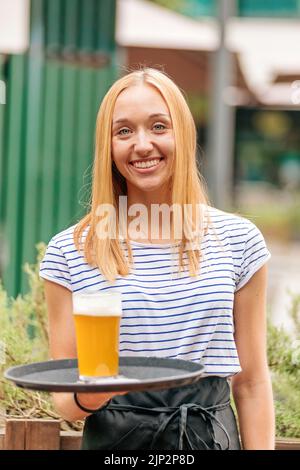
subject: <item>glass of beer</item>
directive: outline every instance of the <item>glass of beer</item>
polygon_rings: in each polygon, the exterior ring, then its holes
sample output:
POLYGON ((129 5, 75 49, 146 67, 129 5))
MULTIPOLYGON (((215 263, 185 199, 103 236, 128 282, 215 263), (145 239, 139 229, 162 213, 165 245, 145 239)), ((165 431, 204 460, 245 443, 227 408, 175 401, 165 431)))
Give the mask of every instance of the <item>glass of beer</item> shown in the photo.
POLYGON ((94 382, 105 377, 115 377, 118 375, 119 359, 119 328, 122 311, 121 292, 112 291, 114 292, 103 293, 99 292, 95 293, 83 293, 73 294, 73 311, 75 324, 79 375, 79 379, 86 382, 94 382))

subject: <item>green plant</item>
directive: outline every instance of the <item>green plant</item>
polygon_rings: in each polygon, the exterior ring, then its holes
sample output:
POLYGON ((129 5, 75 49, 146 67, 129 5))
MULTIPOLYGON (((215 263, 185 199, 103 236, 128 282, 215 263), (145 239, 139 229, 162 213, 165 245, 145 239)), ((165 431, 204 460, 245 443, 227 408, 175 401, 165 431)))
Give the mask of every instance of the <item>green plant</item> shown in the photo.
POLYGON ((291 338, 283 329, 268 323, 268 359, 271 372, 274 395, 274 399, 276 418, 276 436, 287 437, 300 438, 300 352, 300 295, 291 295, 292 301, 289 313, 294 323, 294 332, 296 339, 291 338))
MULTIPOLYGON (((45 244, 39 244, 37 248, 38 252, 36 265, 25 264, 24 269, 28 277, 30 289, 24 297, 20 295, 15 299, 9 297, 0 283, 0 326, 2 351, 0 365, 0 397, 1 407, 0 411, 2 418, 8 417, 21 418, 42 418, 61 419, 55 411, 49 393, 35 392, 19 388, 3 378, 3 373, 7 368, 17 365, 48 360, 48 331, 46 307, 42 282, 39 276, 39 265, 45 250, 45 244)), ((62 420, 62 429, 81 429, 81 423, 67 423, 62 420)))

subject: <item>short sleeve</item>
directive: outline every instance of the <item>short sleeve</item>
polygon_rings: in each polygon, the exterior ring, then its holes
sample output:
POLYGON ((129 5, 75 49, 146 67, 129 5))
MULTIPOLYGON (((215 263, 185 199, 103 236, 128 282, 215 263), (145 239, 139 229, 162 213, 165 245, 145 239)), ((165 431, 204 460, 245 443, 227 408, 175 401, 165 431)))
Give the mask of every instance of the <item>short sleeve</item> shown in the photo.
POLYGON ((49 243, 44 257, 40 265, 40 269, 39 273, 41 278, 46 279, 59 284, 67 288, 72 291, 71 278, 69 269, 67 261, 64 255, 61 250, 57 245, 54 239, 52 238, 49 243))
POLYGON ((243 287, 258 270, 270 259, 271 255, 268 249, 264 238, 260 230, 251 222, 247 220, 248 229, 245 240, 243 254, 242 253, 240 268, 236 284, 236 291, 243 287))

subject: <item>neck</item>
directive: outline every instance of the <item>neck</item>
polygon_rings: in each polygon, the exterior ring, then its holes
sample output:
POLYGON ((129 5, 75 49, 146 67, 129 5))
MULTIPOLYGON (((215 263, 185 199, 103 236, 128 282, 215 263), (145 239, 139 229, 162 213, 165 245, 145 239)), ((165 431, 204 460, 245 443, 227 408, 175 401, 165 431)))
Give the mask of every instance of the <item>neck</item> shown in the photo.
POLYGON ((170 208, 172 204, 171 189, 166 187, 156 191, 150 192, 140 191, 135 188, 128 190, 128 197, 127 201, 129 214, 130 214, 130 208, 135 204, 141 205, 142 215, 140 212, 138 215, 134 209, 128 217, 128 227, 135 227, 135 225, 138 221, 142 223, 138 226, 138 230, 134 230, 129 233, 129 238, 138 241, 148 241, 153 243, 157 243, 163 241, 164 243, 168 242, 172 239, 165 236, 166 231, 162 231, 162 217, 156 218, 158 217, 153 216, 152 205, 160 205, 165 204, 170 208))
POLYGON ((168 204, 170 207, 172 203, 172 197, 170 188, 162 188, 158 191, 148 192, 139 191, 135 189, 131 190, 128 190, 128 208, 134 204, 141 204, 147 207, 149 214, 151 209, 151 204, 168 204))

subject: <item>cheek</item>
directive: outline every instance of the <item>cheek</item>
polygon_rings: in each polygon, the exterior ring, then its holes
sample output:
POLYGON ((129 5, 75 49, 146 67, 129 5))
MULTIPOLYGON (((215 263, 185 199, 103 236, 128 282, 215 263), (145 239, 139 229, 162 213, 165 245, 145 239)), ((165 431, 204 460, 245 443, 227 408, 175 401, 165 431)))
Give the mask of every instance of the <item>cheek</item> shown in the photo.
POLYGON ((125 151, 124 146, 123 146, 118 143, 116 143, 112 142, 112 158, 114 162, 118 165, 118 163, 122 163, 122 162, 125 158, 125 151))
POLYGON ((165 140, 162 144, 162 148, 163 148, 165 152, 172 156, 174 155, 175 151, 175 142, 173 137, 169 137, 171 138, 165 140))

